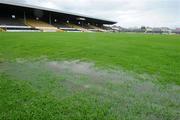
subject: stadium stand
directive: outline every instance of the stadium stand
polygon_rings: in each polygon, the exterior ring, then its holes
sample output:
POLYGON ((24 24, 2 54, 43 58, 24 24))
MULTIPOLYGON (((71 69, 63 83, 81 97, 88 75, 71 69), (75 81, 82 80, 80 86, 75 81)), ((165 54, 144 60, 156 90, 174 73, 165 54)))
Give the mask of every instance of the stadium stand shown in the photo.
POLYGON ((56 32, 60 32, 64 31, 71 32, 83 32, 100 31, 104 31, 101 29, 93 26, 83 25, 86 23, 90 23, 93 25, 99 24, 97 25, 102 26, 106 24, 111 25, 117 23, 115 22, 110 20, 95 18, 97 17, 92 17, 75 13, 71 13, 66 11, 62 11, 54 9, 51 9, 43 7, 37 6, 11 1, 5 1, 0 0, 0 25, 1 31, 5 30, 6 31, 29 31, 56 32), (59 21, 60 21, 64 24, 55 24, 59 21))
POLYGON ((31 19, 27 19, 26 24, 32 27, 33 28, 38 29, 44 32, 54 32, 58 31, 58 29, 52 25, 49 24, 45 22, 38 20, 31 19))

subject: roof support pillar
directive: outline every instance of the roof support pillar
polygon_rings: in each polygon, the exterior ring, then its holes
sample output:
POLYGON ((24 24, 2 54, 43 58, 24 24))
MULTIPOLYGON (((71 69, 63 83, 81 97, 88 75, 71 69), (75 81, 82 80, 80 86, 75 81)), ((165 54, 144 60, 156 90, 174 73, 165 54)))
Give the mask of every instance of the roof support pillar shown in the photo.
POLYGON ((24 10, 24 23, 26 24, 27 23, 26 20, 26 12, 24 10))
POLYGON ((84 27, 84 21, 82 21, 82 27, 84 27))
POLYGON ((50 17, 52 17, 50 12, 49 14, 49 24, 52 24, 52 18, 50 17))

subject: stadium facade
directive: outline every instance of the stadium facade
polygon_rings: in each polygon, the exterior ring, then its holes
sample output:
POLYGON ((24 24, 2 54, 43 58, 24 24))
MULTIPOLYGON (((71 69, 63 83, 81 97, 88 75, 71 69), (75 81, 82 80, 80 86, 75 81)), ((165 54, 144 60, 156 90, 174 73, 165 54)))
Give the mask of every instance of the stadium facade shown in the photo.
POLYGON ((36 6, 24 4, 10 2, 6 2, 0 1, 0 31, 28 31, 38 31, 57 32, 57 31, 61 32, 65 31, 70 32, 90 32, 94 31, 105 32, 109 29, 103 25, 111 25, 117 23, 115 22, 110 20, 95 18, 97 17, 91 17, 79 14, 62 11, 36 6))

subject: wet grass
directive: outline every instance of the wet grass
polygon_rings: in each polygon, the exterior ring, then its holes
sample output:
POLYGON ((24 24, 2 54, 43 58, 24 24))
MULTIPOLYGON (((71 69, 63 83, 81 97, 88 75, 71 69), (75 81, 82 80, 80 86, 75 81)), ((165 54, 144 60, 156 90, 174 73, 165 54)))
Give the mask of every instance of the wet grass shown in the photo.
POLYGON ((176 35, 154 35, 132 34, 128 34, 94 33, 0 33, 0 61, 7 60, 14 60, 17 58, 24 58, 28 59, 36 58, 42 56, 46 56, 50 59, 55 60, 61 60, 78 59, 93 62, 102 67, 115 67, 137 72, 142 73, 157 74, 163 78, 158 80, 162 83, 174 83, 180 85, 180 80, 179 82, 180 74, 180 61, 179 63, 180 55, 180 36, 176 35))
POLYGON ((163 86, 153 83, 152 80, 157 80, 153 76, 141 75, 135 73, 131 73, 123 71, 105 70, 101 70, 88 63, 76 62, 69 62, 65 61, 59 62, 45 60, 36 62, 30 61, 21 63, 17 62, 1 64, 1 82, 0 91, 2 99, 1 100, 1 107, 0 119, 72 119, 131 119, 135 120, 144 119, 170 119, 175 120, 179 118, 180 95, 178 93, 180 90, 180 86, 172 85, 163 86))
POLYGON ((180 103, 180 80, 180 61, 180 36, 131 34, 86 33, 0 33, 0 115, 0 119, 57 119, 89 119, 108 120, 113 119, 152 120, 175 120, 179 119, 180 103), (95 64, 97 69, 92 64, 80 62, 76 62, 64 63, 65 60, 75 60, 88 61, 95 64))

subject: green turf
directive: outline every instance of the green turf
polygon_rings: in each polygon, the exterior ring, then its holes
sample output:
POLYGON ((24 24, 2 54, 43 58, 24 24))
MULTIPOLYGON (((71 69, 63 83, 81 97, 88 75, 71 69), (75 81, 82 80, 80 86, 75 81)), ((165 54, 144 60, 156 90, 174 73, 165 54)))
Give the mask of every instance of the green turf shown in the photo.
POLYGON ((167 119, 175 120, 179 118, 180 96, 179 86, 180 84, 180 36, 176 35, 153 35, 116 33, 0 33, 0 115, 0 119, 63 119, 108 119, 130 119, 134 120, 157 119, 167 119), (141 78, 141 75, 146 75, 151 76, 137 82, 117 84, 107 80, 99 84, 93 82, 86 76, 74 77, 70 74, 58 76, 45 68, 41 67, 45 64, 38 66, 37 61, 41 61, 41 60, 48 57, 48 61, 80 60, 82 61, 95 63, 96 66, 103 69, 125 70, 129 75, 132 71, 137 78, 141 78), (133 91, 143 87, 142 85, 149 86, 149 90, 144 93, 133 91), (80 88, 88 83, 94 87, 85 90, 80 88), (24 60, 26 64, 20 64, 16 62, 21 59, 24 60), (143 81, 147 79, 147 83, 143 81), (32 62, 31 65, 27 63, 32 62), (154 75, 156 79, 153 79, 154 75))
POLYGON ((12 60, 19 58, 36 58, 42 56, 46 56, 50 59, 54 59, 58 60, 65 59, 79 59, 88 61, 92 61, 101 66, 110 66, 122 67, 125 69, 133 71, 140 73, 147 73, 161 75, 159 76, 164 77, 159 81, 165 82, 169 82, 174 83, 180 85, 180 61, 180 36, 172 35, 174 36, 164 35, 153 35, 131 34, 124 34, 98 33, 100 34, 92 33, 0 33, 0 55, 1 59, 12 60))

